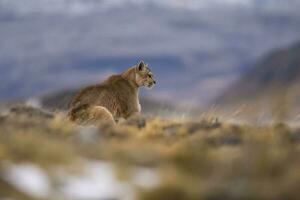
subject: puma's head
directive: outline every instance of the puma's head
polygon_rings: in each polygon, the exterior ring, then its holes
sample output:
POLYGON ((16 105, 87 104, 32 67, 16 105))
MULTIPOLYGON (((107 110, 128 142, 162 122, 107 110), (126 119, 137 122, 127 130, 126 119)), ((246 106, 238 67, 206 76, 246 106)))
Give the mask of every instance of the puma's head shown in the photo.
POLYGON ((135 75, 136 73, 135 80, 137 85, 140 86, 144 86, 148 88, 152 88, 156 83, 155 78, 154 80, 154 75, 149 68, 147 64, 146 64, 142 61, 141 61, 136 65, 135 70, 135 75))

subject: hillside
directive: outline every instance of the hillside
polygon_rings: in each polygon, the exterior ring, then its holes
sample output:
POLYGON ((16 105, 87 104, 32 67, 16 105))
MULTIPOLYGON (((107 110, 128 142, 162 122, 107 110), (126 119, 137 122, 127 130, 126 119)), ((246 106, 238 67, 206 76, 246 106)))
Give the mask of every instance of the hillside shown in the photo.
POLYGON ((274 104, 282 104, 280 106, 285 106, 289 107, 289 110, 298 111, 300 108, 300 103, 299 99, 300 95, 300 43, 294 45, 287 48, 281 49, 263 57, 251 70, 243 75, 241 79, 228 88, 227 91, 216 101, 221 105, 234 108, 242 105, 248 107, 256 107, 256 109, 261 109, 266 110, 271 109, 272 106, 278 106, 274 104))
POLYGON ((64 200, 108 199, 123 200, 128 199, 141 200, 221 200, 225 198, 229 200, 245 199, 262 200, 267 199, 280 200, 284 199, 297 200, 300 194, 299 188, 300 144, 300 130, 283 124, 278 124, 270 126, 262 126, 235 124, 224 121, 218 122, 207 117, 195 118, 191 120, 156 118, 132 119, 113 127, 106 124, 100 124, 96 127, 79 127, 71 123, 60 113, 53 113, 27 106, 18 106, 12 108, 7 114, 0 114, 0 194, 3 199, 48 200, 66 199, 64 200))

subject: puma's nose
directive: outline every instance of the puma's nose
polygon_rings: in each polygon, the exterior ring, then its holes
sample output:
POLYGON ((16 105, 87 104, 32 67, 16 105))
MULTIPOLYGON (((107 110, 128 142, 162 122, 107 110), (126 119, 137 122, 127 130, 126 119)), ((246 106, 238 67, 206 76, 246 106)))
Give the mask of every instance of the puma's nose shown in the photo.
POLYGON ((156 81, 153 81, 154 84, 156 84, 156 81))

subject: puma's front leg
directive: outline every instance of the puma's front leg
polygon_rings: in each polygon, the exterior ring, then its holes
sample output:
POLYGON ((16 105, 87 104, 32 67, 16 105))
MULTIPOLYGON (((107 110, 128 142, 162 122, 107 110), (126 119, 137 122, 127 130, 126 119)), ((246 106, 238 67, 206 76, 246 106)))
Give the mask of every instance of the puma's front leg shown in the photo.
POLYGON ((140 105, 136 108, 138 109, 135 109, 128 114, 128 116, 126 116, 126 119, 131 118, 137 118, 141 116, 141 112, 140 105))

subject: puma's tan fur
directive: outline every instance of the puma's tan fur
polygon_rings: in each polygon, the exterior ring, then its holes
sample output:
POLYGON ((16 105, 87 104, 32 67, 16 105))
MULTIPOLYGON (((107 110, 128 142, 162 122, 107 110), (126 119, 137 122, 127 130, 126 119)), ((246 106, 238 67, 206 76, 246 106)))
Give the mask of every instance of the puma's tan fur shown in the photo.
POLYGON ((151 87, 156 83, 151 71, 145 63, 142 60, 139 64, 132 67, 120 74, 111 76, 106 80, 103 83, 86 87, 77 93, 70 104, 69 115, 70 120, 82 124, 96 124, 102 121, 113 123, 121 118, 127 119, 132 116, 140 114, 141 109, 139 99, 138 89, 142 86, 151 87))

